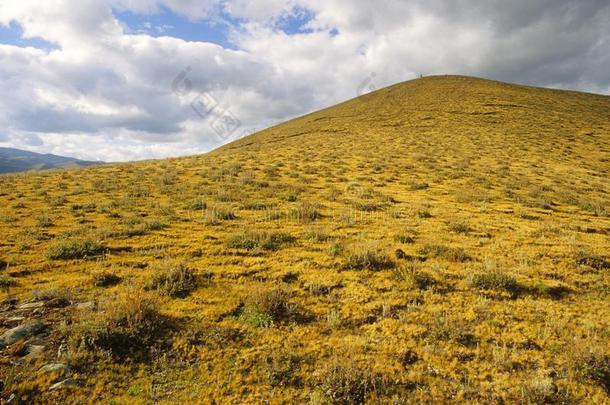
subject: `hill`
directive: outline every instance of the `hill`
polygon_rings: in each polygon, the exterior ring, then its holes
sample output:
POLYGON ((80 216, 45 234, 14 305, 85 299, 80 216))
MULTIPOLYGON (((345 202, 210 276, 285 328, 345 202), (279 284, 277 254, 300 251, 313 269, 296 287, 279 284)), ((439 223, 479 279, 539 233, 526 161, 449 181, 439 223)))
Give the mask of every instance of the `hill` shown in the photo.
POLYGON ((33 152, 10 148, 6 148, 0 147, 0 173, 7 173, 34 170, 42 170, 72 167, 81 167, 99 164, 102 162, 95 162, 85 161, 77 159, 49 154, 41 154, 33 152))
POLYGON ((438 76, 402 83, 257 133, 202 156, 86 168, 78 172, 58 171, 1 176, 1 284, 7 293, 1 308, 0 367, 4 400, 13 394, 27 402, 89 401, 124 403, 174 402, 231 403, 607 403, 610 390, 610 256, 610 189, 610 97, 529 87, 465 77, 438 76))

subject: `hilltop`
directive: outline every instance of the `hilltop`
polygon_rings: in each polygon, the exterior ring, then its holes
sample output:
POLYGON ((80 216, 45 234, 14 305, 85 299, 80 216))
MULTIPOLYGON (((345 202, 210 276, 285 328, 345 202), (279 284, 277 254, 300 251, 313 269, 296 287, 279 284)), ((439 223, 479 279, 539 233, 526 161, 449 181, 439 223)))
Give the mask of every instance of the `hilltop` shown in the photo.
POLYGON ((28 402, 95 402, 310 403, 600 403, 609 402, 610 382, 610 256, 610 96, 529 87, 459 76, 436 76, 401 83, 254 134, 205 155, 145 162, 1 176, 0 283, 3 288, 0 364, 2 399, 14 394, 28 402))
POLYGON ((78 167, 89 166, 102 163, 98 162, 85 161, 73 158, 54 155, 52 154, 43 154, 11 148, 6 148, 0 147, 0 173, 7 173, 34 170, 45 170, 59 168, 78 167))

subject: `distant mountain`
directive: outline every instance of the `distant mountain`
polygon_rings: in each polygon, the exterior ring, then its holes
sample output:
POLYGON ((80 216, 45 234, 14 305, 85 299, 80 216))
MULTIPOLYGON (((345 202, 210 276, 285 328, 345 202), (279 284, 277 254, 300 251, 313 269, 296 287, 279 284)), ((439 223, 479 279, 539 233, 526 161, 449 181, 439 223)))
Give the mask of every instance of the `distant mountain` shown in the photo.
POLYGON ((7 173, 34 170, 44 170, 57 168, 76 167, 84 167, 104 163, 102 162, 85 161, 77 159, 49 154, 43 154, 11 148, 4 148, 0 147, 0 173, 7 173))

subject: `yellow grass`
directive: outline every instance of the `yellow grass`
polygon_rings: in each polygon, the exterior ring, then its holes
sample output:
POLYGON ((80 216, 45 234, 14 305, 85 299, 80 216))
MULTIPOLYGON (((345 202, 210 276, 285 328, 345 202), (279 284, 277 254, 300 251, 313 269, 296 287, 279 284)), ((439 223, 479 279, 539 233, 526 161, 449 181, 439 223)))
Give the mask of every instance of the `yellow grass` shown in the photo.
POLYGON ((44 359, 29 363, 9 348, 0 351, 0 380, 4 381, 3 399, 14 393, 30 402, 182 403, 408 403, 457 402, 480 403, 607 403, 610 386, 610 97, 526 87, 453 76, 425 78, 400 84, 255 134, 206 155, 81 169, 0 176, 0 261, 0 281, 5 299, 0 316, 6 319, 15 314, 10 298, 21 304, 47 291, 69 295, 72 305, 25 313, 46 322, 44 359), (38 374, 41 363, 55 362, 59 345, 68 346, 60 362, 70 364, 81 386, 49 391, 49 379, 38 374), (143 334, 119 350, 79 343, 79 336, 127 331, 143 334), (146 313, 131 307, 140 295, 146 298, 146 313))

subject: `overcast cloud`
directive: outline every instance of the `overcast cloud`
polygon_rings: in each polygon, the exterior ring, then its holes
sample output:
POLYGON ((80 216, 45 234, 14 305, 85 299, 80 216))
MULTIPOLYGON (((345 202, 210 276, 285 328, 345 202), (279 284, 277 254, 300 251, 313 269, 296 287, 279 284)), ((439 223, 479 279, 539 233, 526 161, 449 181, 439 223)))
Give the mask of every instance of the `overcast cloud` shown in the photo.
POLYGON ((367 78, 366 88, 377 88, 426 74, 466 74, 500 80, 610 94, 610 2, 606 0, 397 0, 375 2, 368 0, 77 0, 0 0, 0 83, 0 145, 85 158, 113 161, 175 156, 204 152, 235 138, 270 125, 356 96, 367 78))

